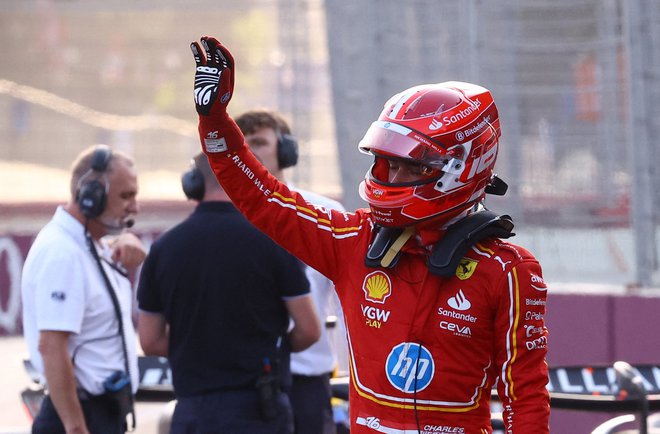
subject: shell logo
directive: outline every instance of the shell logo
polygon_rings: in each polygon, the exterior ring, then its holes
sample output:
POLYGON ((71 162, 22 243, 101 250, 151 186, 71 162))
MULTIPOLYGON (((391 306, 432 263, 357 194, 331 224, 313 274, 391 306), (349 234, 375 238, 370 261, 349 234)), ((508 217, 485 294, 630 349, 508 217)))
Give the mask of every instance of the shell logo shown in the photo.
POLYGON ((381 271, 376 271, 366 275, 362 288, 365 294, 366 300, 377 303, 383 304, 392 291, 392 287, 390 279, 388 275, 381 271))

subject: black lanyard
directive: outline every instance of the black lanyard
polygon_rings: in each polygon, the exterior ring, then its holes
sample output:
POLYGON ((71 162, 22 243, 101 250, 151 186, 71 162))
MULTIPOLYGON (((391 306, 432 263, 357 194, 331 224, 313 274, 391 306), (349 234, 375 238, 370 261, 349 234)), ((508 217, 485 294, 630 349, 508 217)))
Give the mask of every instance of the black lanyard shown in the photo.
MULTIPOLYGON (((128 357, 127 346, 124 333, 124 325, 120 305, 116 293, 102 264, 102 259, 99 255, 93 240, 87 231, 85 235, 89 249, 97 264, 110 296, 114 308, 118 323, 118 328, 122 343, 122 347, 126 372, 130 379, 130 372, 128 357)), ((131 431, 135 430, 136 422, 134 407, 134 399, 131 385, 131 391, 130 395, 131 403, 131 411, 130 411, 132 422, 131 431)))

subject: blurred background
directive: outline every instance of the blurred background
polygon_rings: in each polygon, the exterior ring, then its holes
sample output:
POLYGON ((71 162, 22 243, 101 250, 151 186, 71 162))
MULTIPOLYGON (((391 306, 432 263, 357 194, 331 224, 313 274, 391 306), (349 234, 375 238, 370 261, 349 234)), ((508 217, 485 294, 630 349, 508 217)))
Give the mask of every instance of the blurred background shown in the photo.
POLYGON ((139 167, 142 212, 136 226, 146 243, 191 211, 180 189, 179 177, 199 148, 192 94, 193 62, 188 43, 206 34, 216 36, 232 50, 237 64, 236 92, 229 109, 234 116, 254 107, 274 108, 284 113, 300 143, 301 159, 289 176, 296 185, 342 200, 348 209, 365 206, 356 190, 372 160, 356 151, 358 141, 392 94, 416 84, 451 80, 472 81, 492 90, 501 115, 502 135, 497 172, 511 186, 505 198, 490 198, 486 204, 496 211, 510 214, 516 223, 516 241, 538 256, 556 300, 566 297, 567 307, 557 305, 548 322, 557 324, 556 341, 552 341, 549 363, 610 363, 619 357, 646 363, 660 360, 659 317, 656 307, 659 283, 656 228, 660 218, 660 105, 660 3, 656 0, 261 0, 185 1, 159 0, 0 0, 0 334, 20 336, 20 268, 34 234, 68 196, 69 166, 77 152, 94 143, 105 143, 134 155, 139 167), (632 333, 639 347, 629 348, 632 333), (574 323, 581 317, 590 324, 574 323))

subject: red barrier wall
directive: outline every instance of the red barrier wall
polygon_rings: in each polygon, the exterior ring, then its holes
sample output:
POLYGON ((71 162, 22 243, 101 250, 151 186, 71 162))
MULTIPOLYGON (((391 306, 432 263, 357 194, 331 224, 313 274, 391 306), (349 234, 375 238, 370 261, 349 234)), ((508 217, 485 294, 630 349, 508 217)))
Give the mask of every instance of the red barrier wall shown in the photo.
MULTIPOLYGON (((546 323, 550 332, 548 362, 549 366, 570 366, 608 365, 618 360, 623 360, 633 364, 651 364, 660 362, 660 297, 639 294, 618 294, 552 293, 552 284, 549 284, 550 291, 547 306, 546 323)), ((595 427, 616 414, 598 413, 590 413, 568 410, 553 410, 551 414, 551 433, 589 433, 595 427)))
POLYGON ((20 278, 23 262, 34 236, 9 235, 11 236, 0 236, 0 336, 9 335, 22 334, 22 329, 20 321, 20 312, 21 308, 20 299, 20 278))

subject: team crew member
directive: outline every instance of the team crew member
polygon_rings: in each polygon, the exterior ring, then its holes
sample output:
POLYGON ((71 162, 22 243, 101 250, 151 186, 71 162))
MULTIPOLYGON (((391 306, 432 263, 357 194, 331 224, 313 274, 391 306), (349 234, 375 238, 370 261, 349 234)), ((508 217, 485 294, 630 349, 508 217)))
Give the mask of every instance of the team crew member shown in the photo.
POLYGON ((301 351, 318 340, 320 329, 302 264, 250 224, 233 206, 213 175, 206 157, 200 153, 194 160, 194 165, 181 179, 186 196, 199 202, 192 215, 157 239, 152 246, 141 272, 138 290, 139 312, 138 328, 141 345, 146 354, 168 356, 171 365, 173 386, 177 401, 172 420, 171 433, 225 433, 289 434, 294 431, 289 397, 283 392, 290 387, 289 351, 301 351), (290 316, 294 326, 288 331, 290 316))
POLYGON ((58 207, 51 221, 40 231, 30 249, 23 268, 22 283, 23 324, 31 362, 46 379, 48 393, 33 424, 32 432, 48 434, 67 433, 118 434, 127 430, 125 412, 130 410, 131 396, 138 388, 138 374, 135 335, 131 317, 133 296, 131 284, 125 274, 139 266, 147 254, 138 238, 123 230, 133 224, 132 217, 139 211, 136 199, 138 188, 136 171, 132 159, 103 145, 85 149, 73 163, 71 181, 71 198, 66 205, 58 207), (120 406, 119 395, 108 389, 121 388, 124 407, 120 406), (117 303, 114 307, 113 294, 117 303))
MULTIPOLYGON (((344 329, 339 307, 332 282, 313 268, 306 266, 305 271, 320 320, 321 334, 319 340, 307 349, 291 355, 292 386, 290 394, 294 417, 295 434, 334 434, 336 431, 331 403, 330 377, 338 362, 330 335, 325 326, 325 319, 329 316, 338 317, 336 327, 338 331, 344 329)), ((243 113, 235 119, 251 150, 268 171, 282 182, 286 182, 284 169, 295 166, 298 161, 298 145, 287 122, 277 112, 261 109, 256 109, 243 113)), ((345 210, 339 202, 318 194, 295 189, 303 194, 308 201, 328 209, 345 210)))
POLYGON ((233 94, 234 64, 230 52, 213 38, 205 37, 191 45, 196 62, 195 97, 202 146, 219 181, 234 202, 250 221, 296 256, 334 281, 346 320, 351 376, 351 433, 429 433, 433 432, 490 433, 490 390, 496 382, 508 434, 548 433, 549 405, 547 364, 547 330, 543 321, 547 291, 538 262, 525 248, 501 240, 511 236, 513 225, 509 216, 500 216, 482 207, 485 193, 503 194, 507 187, 493 172, 499 146, 500 124, 496 106, 488 89, 468 83, 450 82, 412 87, 391 98, 358 146, 375 159, 359 191, 371 207, 348 214, 316 207, 272 177, 250 152, 240 131, 225 110, 233 94))

